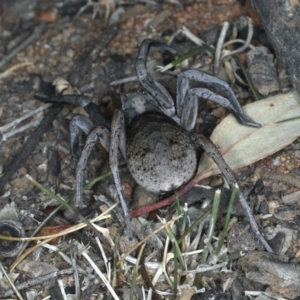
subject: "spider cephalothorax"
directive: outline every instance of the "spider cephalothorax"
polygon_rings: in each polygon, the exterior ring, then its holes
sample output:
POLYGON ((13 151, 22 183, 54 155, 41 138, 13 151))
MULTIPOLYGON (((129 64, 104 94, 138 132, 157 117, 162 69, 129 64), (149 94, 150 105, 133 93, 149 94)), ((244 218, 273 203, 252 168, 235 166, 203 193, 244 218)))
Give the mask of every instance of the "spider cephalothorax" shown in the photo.
MULTIPOLYGON (((95 142, 99 141, 109 152, 109 162, 125 217, 129 235, 132 235, 127 204, 123 194, 118 168, 119 156, 120 151, 126 161, 129 169, 135 180, 146 189, 156 193, 170 191, 179 187, 191 179, 195 174, 197 167, 197 159, 195 147, 200 146, 211 155, 218 165, 221 171, 231 185, 236 183, 235 176, 212 143, 202 136, 193 134, 192 130, 196 122, 198 107, 198 99, 210 100, 229 109, 240 123, 248 126, 257 127, 261 126, 245 115, 233 92, 227 83, 215 77, 197 70, 190 70, 180 73, 177 78, 177 97, 175 102, 165 88, 153 78, 146 68, 147 57, 150 46, 156 46, 175 54, 175 50, 162 42, 146 39, 141 44, 136 61, 136 69, 139 81, 147 92, 139 91, 127 96, 121 110, 115 110, 110 131, 110 127, 100 113, 95 113, 94 106, 85 96, 61 96, 44 99, 38 96, 39 100, 50 102, 63 102, 72 103, 84 107, 88 112, 93 111, 93 122, 82 116, 76 115, 70 124, 72 156, 79 157, 78 140, 79 129, 88 134, 86 145, 81 153, 76 172, 76 206, 82 206, 82 196, 83 172, 90 152, 95 142), (198 83, 201 87, 189 87, 192 81, 198 83)), ((263 243, 268 247, 258 230, 256 223, 249 212, 249 208, 241 192, 239 196, 240 200, 246 208, 248 218, 252 218, 252 227, 263 243)))

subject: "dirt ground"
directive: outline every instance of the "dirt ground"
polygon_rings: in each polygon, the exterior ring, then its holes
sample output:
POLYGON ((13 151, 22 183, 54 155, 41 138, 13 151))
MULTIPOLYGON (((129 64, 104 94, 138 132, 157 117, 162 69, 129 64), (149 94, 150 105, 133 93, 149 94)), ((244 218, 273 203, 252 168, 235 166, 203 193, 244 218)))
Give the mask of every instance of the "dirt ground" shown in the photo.
MULTIPOLYGON (((131 218, 134 236, 131 241, 126 234, 122 209, 118 205, 108 218, 95 221, 97 234, 89 227, 75 229, 76 221, 73 214, 61 207, 45 224, 45 220, 58 206, 57 200, 38 189, 28 178, 27 174, 57 196, 68 199, 75 193, 75 169, 70 152, 69 122, 75 114, 87 114, 83 108, 68 104, 63 105, 43 103, 35 98, 36 94, 47 97, 58 93, 53 83, 58 77, 66 80, 69 95, 79 90, 98 106, 104 117, 110 122, 114 111, 122 106, 123 100, 142 88, 136 77, 135 60, 142 41, 149 38, 169 43, 178 52, 173 56, 158 48, 151 49, 147 66, 152 74, 176 98, 176 74, 188 69, 199 69, 212 74, 215 62, 213 52, 201 50, 164 74, 157 71, 157 66, 165 66, 196 47, 199 38, 212 49, 216 49, 224 22, 230 24, 224 42, 238 39, 246 42, 250 29, 246 16, 252 19, 253 33, 250 46, 228 60, 221 59, 217 76, 229 82, 241 105, 255 102, 257 94, 261 99, 292 90, 292 85, 274 54, 258 18, 248 1, 223 0, 175 1, 85 1, 3 0, 1 14, 0 59, 1 113, 0 126, 1 139, 0 154, 0 236, 15 236, 17 232, 8 230, 11 225, 23 237, 39 236, 42 242, 45 236, 59 234, 56 239, 51 238, 40 246, 35 242, 11 242, 0 240, 0 299, 140 299, 300 299, 299 240, 300 190, 299 175, 300 147, 297 136, 287 145, 277 147, 277 152, 271 155, 264 155, 255 163, 246 163, 235 172, 260 229, 274 252, 269 254, 255 237, 240 205, 236 203, 233 208, 227 236, 218 256, 216 251, 224 225, 230 193, 222 175, 206 178, 180 199, 182 206, 187 203, 188 222, 183 231, 175 220, 176 208, 174 204, 140 217, 131 218), (216 187, 221 189, 221 202, 212 240, 207 240, 210 216, 196 226, 179 245, 182 256, 175 251, 175 243, 170 237, 178 241, 189 226, 211 208, 216 187), (247 52, 260 46, 265 46, 269 53, 257 63, 255 71, 251 70, 247 52), (173 235, 162 230, 153 236, 147 237, 162 225, 156 214, 165 219, 173 235), (267 75, 260 79, 257 74, 267 69, 265 61, 270 68, 267 75), (255 91, 250 88, 245 74, 250 74, 255 91), (19 292, 18 294, 7 281, 6 272, 19 292), (209 257, 205 260, 202 252, 206 245, 209 257), (202 185, 208 185, 212 189, 206 190, 202 185), (120 258, 130 251, 125 260, 120 258)), ((84 207, 79 213, 89 220, 97 217, 118 201, 116 189, 110 173, 84 192, 84 207)), ((153 195, 137 185, 124 164, 120 171, 123 189, 131 210, 160 201, 170 195, 153 195)), ((213 103, 204 102, 199 108, 195 131, 208 137, 229 112, 213 103)), ((108 152, 98 143, 91 154, 84 172, 84 184, 109 172, 108 152)), ((234 47, 230 43, 222 51, 234 51, 234 47)), ((80 142, 83 147, 86 138, 83 134, 80 142)))

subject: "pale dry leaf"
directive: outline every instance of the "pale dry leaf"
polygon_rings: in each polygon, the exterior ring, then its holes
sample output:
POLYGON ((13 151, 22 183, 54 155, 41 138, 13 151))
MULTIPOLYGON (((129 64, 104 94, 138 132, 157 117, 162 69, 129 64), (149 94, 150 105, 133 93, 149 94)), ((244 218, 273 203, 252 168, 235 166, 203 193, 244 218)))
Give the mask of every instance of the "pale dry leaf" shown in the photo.
MULTIPOLYGON (((300 95, 294 90, 288 93, 281 94, 259 101, 250 104, 243 107, 245 114, 250 117, 256 122, 263 126, 260 128, 254 128, 240 125, 236 119, 231 115, 227 117, 216 127, 210 139, 218 148, 223 157, 230 167, 235 170, 251 164, 268 156, 276 152, 290 144, 300 136, 300 95), (279 121, 287 120, 294 119, 280 123, 276 123, 279 121)), ((220 173, 220 170, 209 156, 205 153, 201 158, 196 177, 197 181, 220 173)))

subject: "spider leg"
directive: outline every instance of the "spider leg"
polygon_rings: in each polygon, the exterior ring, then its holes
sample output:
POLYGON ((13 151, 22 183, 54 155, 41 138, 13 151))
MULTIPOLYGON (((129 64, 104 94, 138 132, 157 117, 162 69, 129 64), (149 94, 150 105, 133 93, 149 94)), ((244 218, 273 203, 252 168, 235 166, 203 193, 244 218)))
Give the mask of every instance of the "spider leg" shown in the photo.
MULTIPOLYGON (((247 116, 244 113, 235 95, 229 85, 224 81, 220 79, 210 75, 202 72, 198 70, 188 70, 178 75, 177 90, 177 112, 179 117, 184 119, 186 114, 190 115, 194 117, 194 114, 197 114, 197 97, 200 97, 209 100, 213 101, 229 109, 234 115, 241 124, 253 127, 260 127, 260 124, 253 121, 247 116), (190 89, 190 82, 191 80, 203 83, 206 87, 222 92, 226 95, 226 98, 216 93, 211 91, 206 88, 194 88, 190 89)), ((191 122, 186 123, 186 127, 187 130, 191 130, 191 122)))
POLYGON ((87 137, 85 146, 81 153, 76 169, 76 188, 75 207, 82 207, 83 201, 82 202, 83 196, 83 172, 86 166, 88 158, 90 155, 92 149, 97 141, 98 140, 104 147, 109 148, 110 146, 110 135, 109 130, 102 126, 97 126, 90 131, 87 137))
POLYGON ((86 117, 82 115, 76 115, 74 116, 73 116, 69 124, 70 140, 70 144, 72 160, 74 165, 77 166, 80 157, 79 140, 80 133, 83 131, 87 136, 91 130, 95 127, 92 121, 86 117))
POLYGON ((127 233, 130 239, 132 238, 132 231, 129 214, 129 211, 122 187, 118 168, 119 158, 118 160, 119 148, 125 158, 125 152, 126 143, 125 130, 125 121, 123 112, 120 110, 115 110, 113 115, 111 135, 111 141, 109 155, 109 162, 111 170, 113 176, 117 191, 120 201, 124 214, 126 227, 127 229, 127 233))
POLYGON ((176 53, 176 51, 165 43, 149 39, 145 39, 140 46, 138 55, 136 59, 135 65, 138 78, 140 82, 143 86, 158 102, 160 106, 162 112, 168 116, 172 117, 175 113, 174 101, 170 95, 167 91, 161 84, 154 80, 154 79, 148 71, 146 65, 147 57, 149 50, 151 46, 159 47, 172 53, 176 53))
POLYGON ((99 126, 103 126, 107 128, 108 129, 110 129, 110 125, 109 123, 102 115, 99 111, 99 109, 97 105, 89 100, 88 98, 82 95, 61 95, 49 97, 46 97, 46 98, 36 95, 35 96, 36 99, 46 103, 61 103, 74 104, 72 105, 83 107, 85 110, 91 117, 95 123, 99 126))
MULTIPOLYGON (((209 139, 202 135, 196 133, 195 140, 215 162, 218 166, 227 181, 232 188, 237 185, 237 181, 234 173, 221 155, 216 147, 209 139)), ((258 239, 262 244, 268 252, 273 253, 273 251, 261 233, 253 215, 250 208, 242 191, 239 188, 238 197, 239 201, 254 233, 258 239)))

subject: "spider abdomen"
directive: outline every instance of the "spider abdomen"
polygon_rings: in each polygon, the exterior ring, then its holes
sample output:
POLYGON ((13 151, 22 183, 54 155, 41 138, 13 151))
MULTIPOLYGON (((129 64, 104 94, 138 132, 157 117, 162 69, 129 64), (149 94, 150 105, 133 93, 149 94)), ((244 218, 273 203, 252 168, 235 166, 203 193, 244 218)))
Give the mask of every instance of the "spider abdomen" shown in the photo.
POLYGON ((197 164, 197 157, 194 144, 186 131, 170 118, 160 113, 154 112, 147 112, 134 118, 129 127, 127 133, 126 151, 128 168, 136 182, 151 192, 158 193, 174 190, 190 180, 196 172, 197 164))

